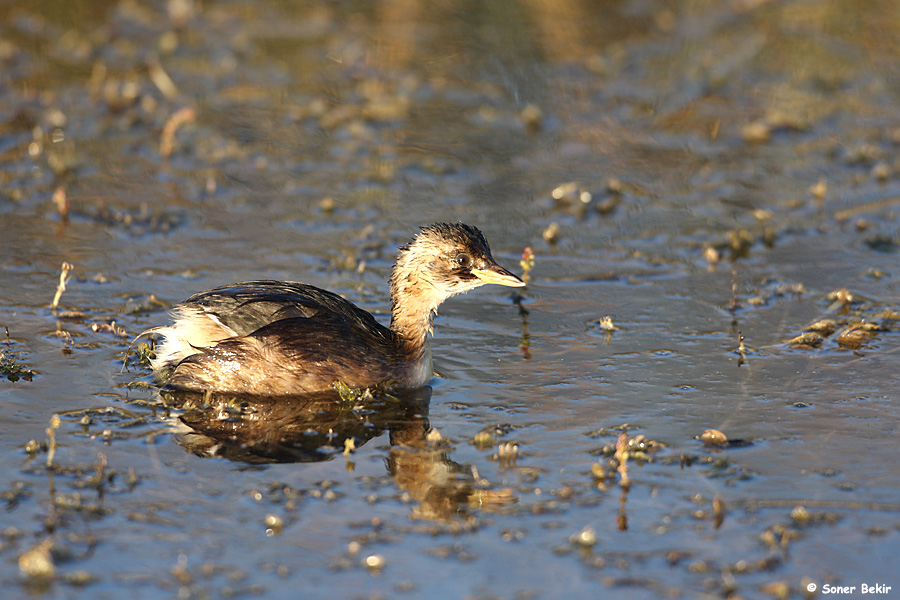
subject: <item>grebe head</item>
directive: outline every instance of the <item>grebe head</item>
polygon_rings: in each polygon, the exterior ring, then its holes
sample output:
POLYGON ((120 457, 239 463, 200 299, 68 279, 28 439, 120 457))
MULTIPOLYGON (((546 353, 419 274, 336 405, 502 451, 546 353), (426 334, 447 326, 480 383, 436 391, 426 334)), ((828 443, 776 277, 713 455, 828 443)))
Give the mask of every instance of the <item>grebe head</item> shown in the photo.
POLYGON ((495 262, 485 237, 476 227, 460 223, 453 224, 437 223, 423 228, 411 243, 401 247, 391 280, 393 293, 399 290, 412 291, 410 287, 415 286, 417 294, 422 301, 427 297, 432 299, 434 308, 444 300, 454 295, 465 292, 485 284, 495 284, 520 288, 526 284, 516 276, 495 262))

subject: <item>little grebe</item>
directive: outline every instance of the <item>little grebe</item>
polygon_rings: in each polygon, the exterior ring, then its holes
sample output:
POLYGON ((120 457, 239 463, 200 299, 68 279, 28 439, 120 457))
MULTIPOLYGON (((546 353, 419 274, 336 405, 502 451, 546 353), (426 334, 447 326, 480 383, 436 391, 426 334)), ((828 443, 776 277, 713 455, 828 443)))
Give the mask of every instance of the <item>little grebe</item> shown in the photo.
POLYGON ((174 324, 149 330, 164 337, 151 364, 155 371, 172 368, 167 385, 171 388, 271 395, 306 394, 330 390, 339 379, 351 387, 367 387, 392 380, 407 388, 423 386, 433 374, 428 336, 437 307, 447 298, 488 283, 521 288, 526 283, 494 261, 486 239, 478 229, 470 225, 438 223, 423 228, 410 244, 401 247, 390 278, 391 314, 390 328, 383 327, 372 315, 335 294, 300 282, 254 281, 225 286, 193 295, 173 309, 174 324))

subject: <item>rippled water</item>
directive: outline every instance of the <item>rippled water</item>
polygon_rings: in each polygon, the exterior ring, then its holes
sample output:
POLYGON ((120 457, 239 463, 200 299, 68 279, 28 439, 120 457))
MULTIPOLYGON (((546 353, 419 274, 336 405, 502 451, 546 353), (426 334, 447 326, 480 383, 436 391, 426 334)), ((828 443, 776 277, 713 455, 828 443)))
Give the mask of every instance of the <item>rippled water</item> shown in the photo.
POLYGON ((0 537, 0 582, 15 597, 67 598, 394 597, 806 597, 808 585, 900 585, 893 568, 898 547, 897 357, 898 87, 900 16, 892 2, 624 2, 376 3, 8 2, 0 2, 0 322, 10 333, 0 344, 0 450, 7 466, 0 478, 6 510, 0 537), (144 368, 121 368, 133 335, 164 321, 166 307, 203 288, 250 278, 292 278, 335 290, 384 318, 392 255, 422 224, 458 219, 483 229, 498 261, 516 271, 525 246, 537 255, 521 311, 505 289, 482 288, 442 306, 433 346, 438 377, 425 397, 369 401, 193 404, 157 395, 144 368), (621 432, 638 439, 626 464, 629 487, 610 461, 621 432), (57 310, 50 309, 64 260, 74 266, 57 310), (712 448, 695 438, 708 428, 723 431, 731 444, 712 448))

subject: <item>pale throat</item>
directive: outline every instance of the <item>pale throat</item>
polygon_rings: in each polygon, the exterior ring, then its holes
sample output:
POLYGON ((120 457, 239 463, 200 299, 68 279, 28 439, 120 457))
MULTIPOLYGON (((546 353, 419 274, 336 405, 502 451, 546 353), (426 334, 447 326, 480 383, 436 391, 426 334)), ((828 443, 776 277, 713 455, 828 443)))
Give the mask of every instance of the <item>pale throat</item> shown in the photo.
POLYGON ((404 347, 408 350, 420 349, 424 351, 428 341, 428 336, 432 331, 434 316, 438 307, 444 298, 438 295, 432 286, 407 279, 392 287, 392 315, 390 328, 400 339, 404 347))
POLYGON ((398 336, 401 347, 407 354, 420 356, 428 352, 428 336, 432 331, 433 319, 439 305, 451 295, 435 286, 430 277, 420 272, 416 266, 409 264, 401 258, 397 261, 390 283, 391 289, 392 315, 390 329, 398 336))

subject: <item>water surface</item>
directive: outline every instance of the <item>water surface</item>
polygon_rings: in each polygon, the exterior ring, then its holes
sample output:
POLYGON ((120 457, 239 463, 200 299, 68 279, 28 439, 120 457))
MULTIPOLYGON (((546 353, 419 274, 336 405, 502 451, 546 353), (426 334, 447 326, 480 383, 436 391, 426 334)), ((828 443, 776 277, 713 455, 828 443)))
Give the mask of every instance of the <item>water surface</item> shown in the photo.
POLYGON ((19 598, 409 597, 557 598, 577 594, 605 598, 806 597, 808 585, 882 583, 896 589, 900 465, 895 439, 898 147, 900 140, 897 74, 900 15, 892 2, 664 2, 334 3, 0 2, 0 323, 10 330, 3 351, 0 490, 6 503, 0 581, 19 598), (424 223, 458 219, 483 229, 499 262, 516 270, 525 246, 537 255, 521 310, 505 289, 482 288, 442 306, 433 343, 437 371, 429 397, 340 405, 244 406, 260 417, 252 438, 216 439, 222 424, 240 423, 234 404, 192 412, 157 394, 145 369, 121 369, 131 338, 165 319, 165 308, 201 289, 248 278, 294 279, 333 289, 385 319, 388 275, 395 251, 424 223), (621 432, 655 442, 645 458, 631 456, 627 493, 609 459, 621 432), (50 309, 63 261, 75 266, 57 310, 50 309), (810 344, 788 343, 825 318, 835 323, 810 344), (727 434, 730 446, 706 447, 695 437, 711 427, 727 434), (25 574, 52 562, 54 573, 46 579, 25 574))

